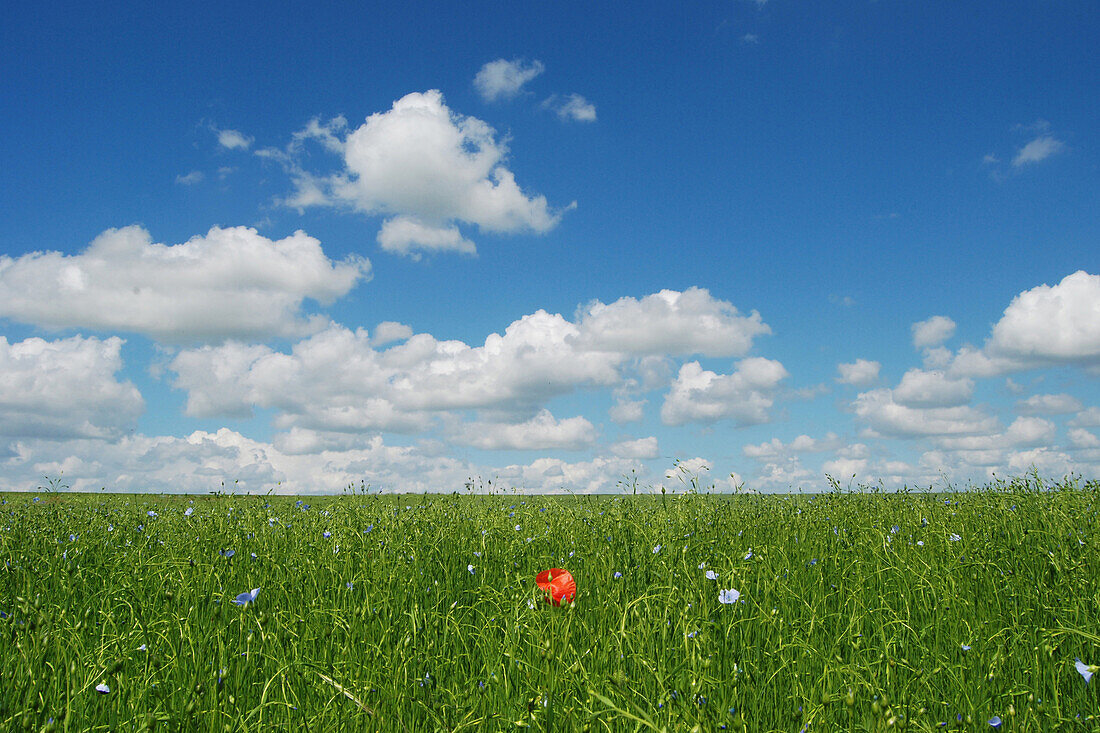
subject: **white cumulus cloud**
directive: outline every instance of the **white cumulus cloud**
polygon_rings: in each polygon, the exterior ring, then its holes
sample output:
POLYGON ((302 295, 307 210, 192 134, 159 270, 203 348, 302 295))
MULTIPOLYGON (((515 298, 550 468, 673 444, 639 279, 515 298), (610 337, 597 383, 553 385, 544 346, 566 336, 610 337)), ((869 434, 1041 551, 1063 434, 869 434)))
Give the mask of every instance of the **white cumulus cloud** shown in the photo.
POLYGON ((866 386, 874 382, 878 379, 881 364, 876 361, 857 359, 854 363, 838 363, 838 371, 840 375, 836 380, 841 383, 857 386, 866 386))
POLYGON ((427 225, 415 219, 400 216, 384 221, 376 240, 383 250, 420 259, 421 251, 428 252, 453 251, 471 255, 476 253, 476 244, 462 236, 457 226, 453 225, 438 227, 427 225))
POLYGON ((653 459, 660 456, 658 439, 653 436, 643 438, 620 441, 611 445, 609 449, 611 454, 622 458, 653 459))
POLYGON ((580 344, 586 348, 624 352, 636 355, 659 354, 700 354, 704 356, 738 356, 747 353, 755 336, 772 333, 756 311, 744 316, 731 303, 714 298, 706 289, 692 287, 682 292, 666 290, 637 299, 626 296, 607 305, 595 300, 578 311, 577 320, 580 330, 580 344))
POLYGON ((940 345, 954 334, 956 323, 950 318, 943 316, 934 316, 926 320, 912 324, 911 328, 914 346, 918 348, 934 347, 940 345))
POLYGON ((742 451, 746 457, 758 459, 773 459, 785 457, 800 453, 811 453, 835 450, 841 446, 841 442, 836 434, 830 432, 822 439, 816 439, 804 434, 798 436, 789 443, 785 444, 777 438, 761 444, 743 446, 742 451))
POLYGON ((777 385, 789 374, 780 362, 760 357, 751 357, 738 362, 734 373, 722 375, 703 369, 697 360, 682 365, 661 408, 661 420, 668 425, 680 425, 691 422, 712 422, 729 418, 739 425, 761 424, 771 420, 769 412, 772 406, 777 385))
POLYGON ((358 282, 370 277, 369 261, 354 256, 335 263, 324 255, 319 241, 300 231, 275 242, 246 227, 216 228, 177 245, 154 244, 148 231, 137 225, 104 231, 81 254, 67 255, 57 252, 35 252, 16 258, 0 255, 0 316, 48 328, 82 328, 140 333, 164 342, 300 336, 323 327, 323 317, 305 318, 300 310, 306 297, 327 305, 347 292, 358 282))
POLYGON ((1016 411, 1022 415, 1041 415, 1045 414, 1052 415, 1076 413, 1083 407, 1078 399, 1068 394, 1063 393, 1059 394, 1038 394, 1016 402, 1016 411))
POLYGON ((920 369, 911 369, 903 375, 902 380, 892 393, 893 400, 898 404, 910 407, 950 407, 968 403, 973 393, 974 383, 969 379, 948 377, 943 371, 937 370, 928 371, 920 369))
MULTIPOLYGON (((476 410, 496 413, 479 417, 480 421, 513 425, 536 417, 552 398, 580 390, 611 389, 617 394, 611 417, 624 423, 640 418, 645 400, 628 396, 636 389, 654 390, 668 381, 666 360, 673 355, 740 353, 750 346, 753 335, 766 330, 757 313, 744 318, 731 306, 698 289, 682 293, 667 291, 640 299, 625 298, 606 305, 596 301, 578 310, 574 321, 540 310, 511 322, 503 332, 489 334, 479 346, 456 340, 442 341, 398 323, 380 323, 371 336, 364 328, 355 331, 333 324, 284 351, 234 341, 180 351, 169 364, 174 386, 187 392, 186 413, 194 417, 249 416, 255 408, 274 409, 276 428, 351 433, 385 430, 418 434, 439 425, 444 416, 451 426, 456 411, 476 410)), ((692 413, 731 417, 742 423, 762 421, 772 403, 775 383, 787 375, 780 364, 764 359, 744 359, 734 375, 715 377, 704 390, 687 389, 684 371, 662 414, 686 421, 692 413)), ((560 421, 575 430, 581 424, 560 421)), ((529 425, 530 432, 546 423, 529 425)))
POLYGON ((452 112, 437 89, 421 93, 411 93, 394 102, 390 110, 370 115, 360 127, 349 130, 341 117, 326 125, 315 120, 296 136, 287 153, 264 150, 266 156, 282 161, 291 174, 296 190, 284 203, 300 208, 316 205, 346 206, 363 213, 388 217, 378 238, 384 248, 407 255, 417 250, 473 252, 473 244, 461 236, 456 225, 463 222, 492 233, 546 233, 559 223, 563 211, 551 211, 545 196, 524 194, 505 163, 508 150, 493 128, 481 120, 452 112), (343 171, 323 177, 306 171, 298 162, 303 141, 313 138, 342 158, 343 171))
POLYGON ((0 436, 19 439, 38 438, 54 440, 68 438, 91 438, 110 439, 118 437, 144 411, 144 400, 133 383, 119 381, 115 375, 122 367, 121 347, 124 342, 116 336, 102 340, 77 336, 55 341, 34 338, 12 343, 0 335, 0 436))
POLYGON ((1082 428, 1073 428, 1067 433, 1072 445, 1076 448, 1081 449, 1100 448, 1100 439, 1093 433, 1082 428))
POLYGON ((1076 427, 1100 427, 1100 407, 1090 407, 1079 412, 1070 420, 1069 425, 1076 427))
POLYGON ((967 405, 944 407, 914 407, 896 402, 892 389, 877 389, 859 394, 853 404, 855 414, 877 433, 897 437, 912 437, 946 435, 987 434, 997 431, 1001 425, 996 418, 967 405))
POLYGON ((994 327, 987 348, 993 354, 1024 360, 1033 360, 1052 363, 1100 362, 1100 275, 1092 275, 1082 270, 1066 276, 1057 286, 1041 285, 1017 295, 1004 312, 1003 316, 994 327))
POLYGON ((581 416, 558 420, 547 410, 543 409, 534 417, 527 421, 513 424, 476 422, 466 423, 454 438, 455 442, 486 450, 581 450, 592 446, 597 438, 595 427, 585 418, 581 416))

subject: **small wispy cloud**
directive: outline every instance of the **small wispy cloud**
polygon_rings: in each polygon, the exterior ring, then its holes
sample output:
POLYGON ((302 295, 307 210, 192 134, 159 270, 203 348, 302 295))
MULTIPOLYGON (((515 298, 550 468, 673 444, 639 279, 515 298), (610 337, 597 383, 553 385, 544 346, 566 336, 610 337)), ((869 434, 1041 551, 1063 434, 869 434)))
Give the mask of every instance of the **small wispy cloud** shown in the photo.
POLYGON ((828 299, 830 303, 841 305, 845 307, 851 307, 855 305, 856 301, 851 295, 829 294, 828 299))
POLYGON ((553 95, 542 102, 543 109, 553 109, 560 119, 583 122, 593 122, 597 120, 597 115, 595 106, 581 95, 575 93, 565 96, 553 95))
POLYGON ((1017 148, 1014 155, 999 155, 995 152, 989 152, 982 157, 981 164, 995 182, 1001 183, 1023 168, 1037 164, 1067 150, 1066 144, 1051 131, 1051 125, 1047 120, 1040 119, 1032 123, 1015 125, 1012 129, 1014 133, 1027 135, 1027 142, 1017 148))
POLYGON ((483 65, 475 77, 474 86, 483 99, 488 102, 512 98, 518 95, 525 84, 544 72, 545 66, 541 61, 535 60, 529 64, 519 59, 508 60, 501 58, 483 65))
POLYGON ((200 183, 205 177, 202 171, 194 170, 184 175, 177 175, 175 179, 176 183, 189 186, 200 183))
POLYGON ((210 129, 214 132, 217 137, 219 145, 224 148, 232 150, 236 149, 247 150, 254 143, 254 138, 232 129, 220 129, 210 124, 210 129))
POLYGON ((1066 144, 1050 135, 1041 135, 1028 143, 1018 151, 1012 162, 1013 168, 1040 162, 1064 150, 1066 144))

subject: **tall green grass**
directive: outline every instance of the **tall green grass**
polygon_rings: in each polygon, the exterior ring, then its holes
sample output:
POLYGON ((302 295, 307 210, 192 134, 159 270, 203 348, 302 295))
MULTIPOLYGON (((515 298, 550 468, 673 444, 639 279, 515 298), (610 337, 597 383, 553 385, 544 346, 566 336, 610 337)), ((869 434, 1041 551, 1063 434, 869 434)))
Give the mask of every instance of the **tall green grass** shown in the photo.
POLYGON ((1100 695, 1074 665, 1100 663, 1100 557, 1096 527, 1100 484, 1069 481, 1046 485, 1032 479, 943 494, 834 493, 809 497, 679 495, 670 497, 350 496, 327 498, 5 495, 0 522, 0 730, 516 730, 724 730, 772 731, 987 730, 1020 731, 1100 729, 1100 695), (544 603, 533 577, 550 566, 568 568, 578 582, 577 602, 557 609, 544 603), (738 589, 738 603, 719 603, 719 590, 738 589), (237 606, 236 596, 259 587, 256 602, 237 606))

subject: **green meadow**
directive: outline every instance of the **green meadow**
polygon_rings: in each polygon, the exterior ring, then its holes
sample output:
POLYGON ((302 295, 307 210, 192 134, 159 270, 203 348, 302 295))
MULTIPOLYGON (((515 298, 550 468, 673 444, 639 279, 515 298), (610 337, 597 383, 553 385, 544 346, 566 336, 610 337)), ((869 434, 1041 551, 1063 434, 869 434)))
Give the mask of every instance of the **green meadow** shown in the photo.
POLYGON ((0 513, 0 730, 142 731, 374 731, 588 730, 599 731, 1100 731, 1100 684, 1087 681, 1100 658, 1100 483, 1072 479, 1045 484, 1034 477, 944 493, 857 490, 809 496, 672 494, 666 496, 376 495, 361 492, 329 497, 6 494, 0 513), (578 582, 575 604, 547 605, 534 577, 547 568, 566 568, 578 582))

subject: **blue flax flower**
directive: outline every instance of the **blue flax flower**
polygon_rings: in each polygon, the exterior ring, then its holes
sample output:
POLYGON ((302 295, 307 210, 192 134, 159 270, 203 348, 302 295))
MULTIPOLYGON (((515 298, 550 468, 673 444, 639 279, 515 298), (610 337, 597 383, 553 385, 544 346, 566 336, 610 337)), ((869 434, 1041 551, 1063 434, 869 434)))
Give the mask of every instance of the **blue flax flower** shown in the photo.
POLYGON ((255 601, 260 591, 260 588, 256 588, 249 591, 243 592, 236 597, 233 602, 234 603, 242 606, 255 601))
POLYGON ((734 589, 724 589, 719 591, 719 601, 724 604, 734 604, 740 597, 740 592, 734 589))
POLYGON ((1080 673, 1085 680, 1086 684, 1090 682, 1092 675, 1096 671, 1096 667, 1092 665, 1085 665, 1078 657, 1075 661, 1076 670, 1080 673))

